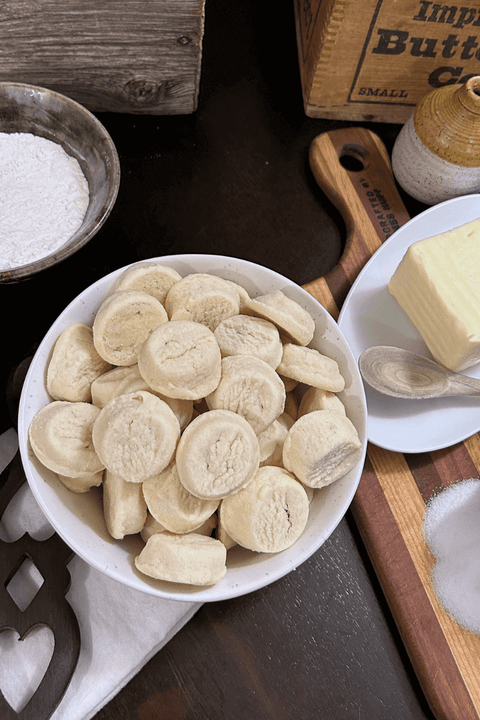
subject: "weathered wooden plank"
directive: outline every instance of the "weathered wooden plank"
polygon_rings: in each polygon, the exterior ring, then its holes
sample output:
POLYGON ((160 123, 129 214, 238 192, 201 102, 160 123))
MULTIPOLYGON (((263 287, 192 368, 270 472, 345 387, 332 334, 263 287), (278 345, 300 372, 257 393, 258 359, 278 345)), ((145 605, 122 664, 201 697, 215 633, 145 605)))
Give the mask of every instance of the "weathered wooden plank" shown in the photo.
POLYGON ((0 81, 22 82, 43 86, 66 94, 92 110, 145 114, 186 114, 194 112, 197 106, 201 66, 205 0, 104 0, 100 3, 90 0, 65 0, 61 3, 44 0, 18 0, 2 4, 0 19, 0 81))

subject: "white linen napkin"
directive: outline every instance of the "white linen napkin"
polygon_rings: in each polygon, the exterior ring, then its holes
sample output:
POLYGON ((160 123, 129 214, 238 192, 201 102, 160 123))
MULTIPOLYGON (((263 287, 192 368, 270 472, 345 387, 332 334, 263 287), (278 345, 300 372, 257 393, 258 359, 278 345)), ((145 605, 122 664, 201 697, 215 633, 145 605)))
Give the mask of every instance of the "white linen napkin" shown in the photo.
MULTIPOLYGON (((181 602, 157 598, 120 585, 87 564, 79 556, 74 556, 68 566, 72 579, 70 588, 66 596, 78 619, 81 636, 81 648, 78 662, 71 681, 60 704, 51 716, 51 720, 89 720, 184 626, 202 604, 181 602)), ((18 633, 6 630, 0 634, 0 689, 16 712, 20 712, 41 681, 53 651, 53 635, 49 628, 40 628, 31 631, 24 641, 18 643, 18 633)), ((8 506, 0 524, 0 537, 6 541, 14 541, 26 531, 38 540, 43 540, 52 534, 52 529, 25 483, 8 506)), ((8 587, 18 605, 25 604, 39 586, 37 569, 25 564, 8 587)), ((16 432, 12 429, 0 436, 0 473, 15 453, 18 445, 16 432)))

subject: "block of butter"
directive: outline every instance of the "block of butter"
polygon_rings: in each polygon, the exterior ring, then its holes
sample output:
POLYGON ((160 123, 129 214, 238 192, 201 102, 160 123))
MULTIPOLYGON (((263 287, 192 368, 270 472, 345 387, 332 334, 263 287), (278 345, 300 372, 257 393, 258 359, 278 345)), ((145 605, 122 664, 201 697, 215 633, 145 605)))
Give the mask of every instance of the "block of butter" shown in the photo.
POLYGON ((460 371, 480 362, 480 217, 459 227, 413 243, 408 249, 390 280, 388 289, 416 327, 434 358, 448 369, 460 371))

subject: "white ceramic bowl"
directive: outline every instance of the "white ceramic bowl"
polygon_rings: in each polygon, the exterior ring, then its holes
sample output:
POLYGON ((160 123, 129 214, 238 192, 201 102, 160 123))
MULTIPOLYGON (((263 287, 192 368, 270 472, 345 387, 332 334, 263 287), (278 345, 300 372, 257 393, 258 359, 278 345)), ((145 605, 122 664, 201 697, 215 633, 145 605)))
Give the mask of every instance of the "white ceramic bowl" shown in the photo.
POLYGON ((124 268, 111 273, 82 292, 62 313, 49 330, 35 354, 26 377, 19 406, 18 428, 20 450, 28 482, 37 501, 55 530, 74 551, 88 563, 115 580, 136 589, 156 596, 186 601, 218 601, 248 593, 271 583, 297 567, 314 553, 332 533, 344 515, 356 491, 362 471, 367 439, 367 419, 365 394, 357 366, 349 347, 335 321, 313 297, 297 285, 271 270, 246 261, 227 257, 206 255, 178 255, 155 258, 158 262, 173 267, 182 275, 194 272, 210 272, 243 285, 252 297, 278 288, 298 302, 315 318, 316 330, 312 346, 336 360, 346 380, 346 388, 340 395, 363 443, 363 459, 345 476, 327 488, 318 491, 312 503, 308 524, 301 538, 290 548, 278 554, 259 554, 237 547, 229 551, 226 577, 213 587, 199 588, 154 580, 142 575, 134 567, 134 557, 144 545, 139 536, 131 536, 116 542, 107 533, 103 518, 100 488, 95 488, 85 494, 73 494, 61 484, 53 473, 44 468, 33 455, 28 442, 28 428, 33 417, 50 400, 45 388, 45 372, 54 342, 63 329, 76 321, 91 325, 98 307, 124 268))

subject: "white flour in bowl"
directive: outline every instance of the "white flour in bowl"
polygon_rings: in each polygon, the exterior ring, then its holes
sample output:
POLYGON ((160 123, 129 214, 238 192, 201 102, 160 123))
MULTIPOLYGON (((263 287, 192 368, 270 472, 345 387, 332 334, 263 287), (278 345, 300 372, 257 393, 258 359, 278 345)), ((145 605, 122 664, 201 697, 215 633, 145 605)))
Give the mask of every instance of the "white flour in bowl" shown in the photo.
POLYGON ((0 270, 12 269, 44 258, 61 247, 81 226, 89 201, 88 184, 77 160, 67 154, 61 145, 42 137, 27 133, 0 133, 0 270))

